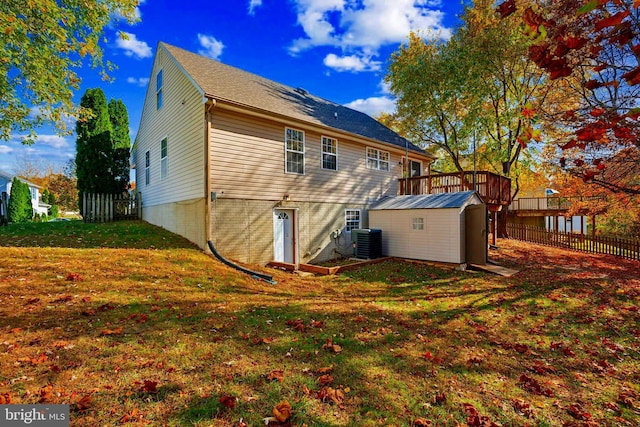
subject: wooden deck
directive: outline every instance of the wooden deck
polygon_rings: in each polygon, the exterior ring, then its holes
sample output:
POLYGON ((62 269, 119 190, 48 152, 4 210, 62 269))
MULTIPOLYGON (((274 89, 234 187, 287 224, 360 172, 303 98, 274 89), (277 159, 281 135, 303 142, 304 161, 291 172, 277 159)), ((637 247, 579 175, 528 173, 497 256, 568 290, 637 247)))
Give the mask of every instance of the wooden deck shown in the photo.
MULTIPOLYGON (((509 207, 509 211, 521 216, 554 216, 561 215, 566 212, 577 203, 600 201, 604 199, 600 197, 565 197, 549 196, 551 197, 527 198, 518 198, 513 200, 509 207)), ((586 213, 582 210, 578 209, 577 214, 586 213)))
MULTIPOLYGON (((399 179, 399 195, 405 195, 438 194, 473 190, 474 172, 470 171, 454 173, 436 174, 399 179)), ((506 206, 511 203, 511 183, 510 179, 490 172, 482 171, 476 173, 476 184, 475 189, 486 204, 491 207, 506 206)))

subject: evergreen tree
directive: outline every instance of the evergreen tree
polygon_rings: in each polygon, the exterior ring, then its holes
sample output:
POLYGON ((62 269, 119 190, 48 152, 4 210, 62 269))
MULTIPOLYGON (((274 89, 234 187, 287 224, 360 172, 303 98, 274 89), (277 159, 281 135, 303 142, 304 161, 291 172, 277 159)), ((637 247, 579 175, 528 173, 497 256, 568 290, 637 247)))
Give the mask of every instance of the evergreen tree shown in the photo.
POLYGON ((33 211, 31 203, 31 198, 29 186, 14 176, 12 183, 7 210, 8 218, 9 222, 18 223, 23 223, 31 221, 33 216, 33 211))
POLYGON ((113 193, 121 193, 126 191, 128 186, 130 174, 129 160, 130 154, 130 142, 128 113, 126 107, 122 101, 112 99, 108 105, 109 115, 112 128, 112 139, 114 170, 114 186, 113 193))

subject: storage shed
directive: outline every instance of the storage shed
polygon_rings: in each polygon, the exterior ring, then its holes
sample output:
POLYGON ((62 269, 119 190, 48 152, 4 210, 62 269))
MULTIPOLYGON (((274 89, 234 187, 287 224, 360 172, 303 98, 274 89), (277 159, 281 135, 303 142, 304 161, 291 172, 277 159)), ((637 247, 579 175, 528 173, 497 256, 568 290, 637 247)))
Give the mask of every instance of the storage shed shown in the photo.
POLYGON ((475 191, 462 192, 425 195, 416 195, 398 196, 386 198, 375 204, 369 211, 369 227, 382 230, 382 252, 384 256, 394 256, 404 258, 460 264, 486 264, 487 256, 487 208, 475 191))

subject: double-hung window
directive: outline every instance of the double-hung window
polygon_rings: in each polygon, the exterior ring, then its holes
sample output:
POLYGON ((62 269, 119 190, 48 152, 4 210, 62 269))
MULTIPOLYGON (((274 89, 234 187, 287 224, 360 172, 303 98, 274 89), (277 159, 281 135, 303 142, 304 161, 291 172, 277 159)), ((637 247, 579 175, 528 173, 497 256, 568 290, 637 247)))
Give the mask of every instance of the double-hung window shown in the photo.
POLYGON ((163 179, 167 177, 168 173, 168 157, 167 142, 167 138, 164 138, 161 142, 161 178, 163 179))
POLYGON ((163 103, 163 70, 159 70, 156 77, 156 105, 158 110, 162 107, 163 103))
POLYGON ((286 163, 285 172, 290 173, 304 175, 305 138, 304 133, 305 132, 293 129, 286 128, 286 140, 285 144, 286 158, 285 156, 286 163))
POLYGON ((149 185, 150 183, 150 151, 146 151, 145 154, 145 185, 149 185))
POLYGON ((345 209, 345 226, 344 231, 350 231, 354 229, 361 229, 361 211, 358 209, 345 209))
POLYGON ((332 138, 326 137, 322 137, 322 168, 329 170, 337 170, 337 140, 332 138))
POLYGON ((367 168, 370 169, 385 171, 389 171, 389 164, 390 156, 389 152, 384 151, 369 147, 366 147, 366 154, 367 168))

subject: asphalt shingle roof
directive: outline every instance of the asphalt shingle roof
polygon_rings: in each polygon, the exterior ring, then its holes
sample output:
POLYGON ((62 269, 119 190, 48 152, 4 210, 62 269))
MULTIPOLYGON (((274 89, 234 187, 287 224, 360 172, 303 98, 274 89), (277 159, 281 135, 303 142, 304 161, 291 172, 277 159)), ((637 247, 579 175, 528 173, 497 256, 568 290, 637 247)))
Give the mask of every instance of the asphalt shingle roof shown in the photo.
POLYGON ((371 207, 370 210, 391 210, 414 209, 436 209, 459 208, 465 205, 475 193, 474 191, 465 191, 463 192, 447 193, 423 195, 418 195, 396 196, 385 198, 371 207))
POLYGON ((205 94, 211 98, 300 120, 309 123, 333 128, 397 146, 403 149, 407 146, 412 151, 428 155, 426 152, 408 141, 366 114, 315 96, 301 89, 296 89, 222 63, 162 42, 158 45, 165 49, 190 76, 205 94))

